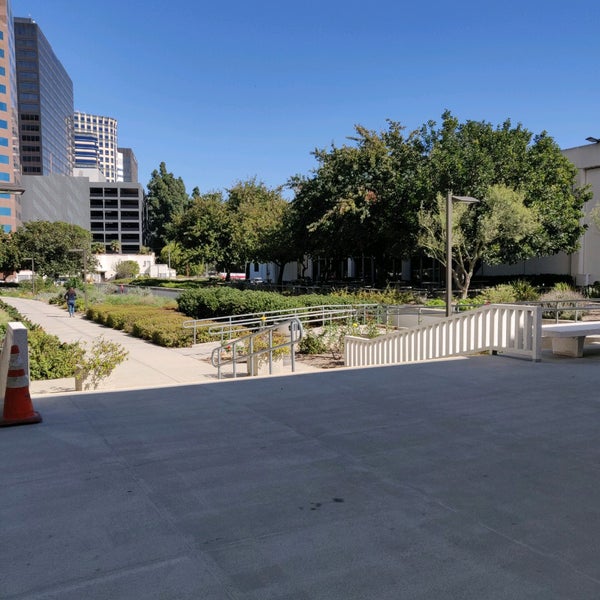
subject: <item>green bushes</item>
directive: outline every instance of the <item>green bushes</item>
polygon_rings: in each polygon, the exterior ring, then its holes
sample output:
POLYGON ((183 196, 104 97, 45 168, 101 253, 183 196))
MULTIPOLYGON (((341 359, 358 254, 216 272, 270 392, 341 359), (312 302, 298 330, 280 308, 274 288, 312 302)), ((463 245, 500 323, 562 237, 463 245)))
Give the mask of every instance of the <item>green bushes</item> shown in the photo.
POLYGON ((336 304, 348 305, 367 302, 365 299, 358 300, 355 296, 346 293, 325 295, 311 294, 296 297, 284 296, 275 292, 244 290, 223 286, 217 286, 191 290, 186 290, 179 296, 178 307, 181 312, 194 319, 212 318, 222 316, 258 313, 302 307, 336 304))
POLYGON ((42 329, 36 328, 28 332, 29 357, 30 365, 30 375, 32 380, 42 380, 69 377, 74 376, 75 361, 78 355, 79 349, 78 343, 63 343, 56 336, 45 333, 42 329))
POLYGON ((543 318, 556 318, 570 320, 580 318, 586 313, 581 310, 573 310, 577 305, 581 305, 585 297, 580 293, 574 290, 567 284, 560 283, 555 285, 553 289, 540 297, 542 307, 553 310, 548 310, 543 312, 543 318))
POLYGON ((178 298, 178 307, 181 312, 192 318, 199 319, 230 315, 237 315, 249 313, 257 313, 290 308, 298 305, 293 298, 285 297, 274 292, 244 291, 229 287, 221 286, 184 291, 178 298))
MULTIPOLYGON (((113 328, 122 330, 135 336, 152 342, 158 345, 169 347, 186 347, 192 344, 192 332, 182 327, 186 317, 172 309, 148 305, 135 305, 113 304, 104 303, 90 306, 86 314, 87 318, 103 325, 113 328)), ((202 338, 197 341, 204 341, 202 338)))

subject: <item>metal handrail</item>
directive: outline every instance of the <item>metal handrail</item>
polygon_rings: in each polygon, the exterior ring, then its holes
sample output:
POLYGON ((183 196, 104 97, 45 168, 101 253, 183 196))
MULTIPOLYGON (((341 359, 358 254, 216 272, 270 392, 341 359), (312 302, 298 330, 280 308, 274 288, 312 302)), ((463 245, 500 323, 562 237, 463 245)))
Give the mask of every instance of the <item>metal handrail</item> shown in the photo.
POLYGON ((254 376, 254 357, 263 355, 268 353, 269 374, 272 374, 273 360, 273 351, 289 346, 291 361, 291 370, 295 373, 295 355, 294 346, 301 341, 303 334, 303 326, 299 318, 291 318, 263 328, 249 334, 227 342, 223 343, 211 352, 211 365, 217 368, 217 375, 220 380, 222 367, 231 364, 233 369, 233 377, 237 378, 237 364, 251 361, 250 374, 254 376), (280 344, 273 344, 273 332, 285 326, 290 330, 290 340, 280 344), (268 338, 268 348, 255 350, 254 343, 256 338, 266 334, 268 338), (249 351, 238 354, 238 345, 247 345, 249 351), (231 358, 223 359, 223 352, 228 350, 231 348, 231 358))
POLYGON ((365 320, 380 308, 378 304, 359 304, 357 305, 326 305, 275 310, 256 313, 248 313, 244 314, 184 321, 182 325, 183 329, 193 329, 193 343, 196 344, 198 330, 207 329, 210 335, 219 336, 222 342, 227 332, 229 336, 234 335, 236 327, 244 327, 251 329, 262 327, 275 321, 281 321, 292 318, 301 319, 303 323, 330 322, 337 320, 352 318, 361 318, 365 320))

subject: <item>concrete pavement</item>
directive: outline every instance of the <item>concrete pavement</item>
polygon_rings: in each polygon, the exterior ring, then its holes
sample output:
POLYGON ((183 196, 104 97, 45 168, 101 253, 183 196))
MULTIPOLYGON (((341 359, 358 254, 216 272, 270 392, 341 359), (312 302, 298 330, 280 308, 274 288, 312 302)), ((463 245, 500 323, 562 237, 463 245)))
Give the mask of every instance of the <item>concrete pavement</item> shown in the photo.
MULTIPOLYGON (((110 377, 100 383, 99 389, 109 390, 141 388, 212 382, 217 381, 217 371, 209 362, 211 350, 218 344, 213 343, 197 345, 192 348, 162 348, 119 331, 99 325, 84 318, 79 314, 71 319, 66 310, 57 306, 34 300, 4 296, 1 299, 15 308, 32 322, 38 324, 48 333, 56 335, 63 342, 81 341, 89 345, 100 336, 120 344, 129 352, 127 360, 116 368, 110 377)), ((32 395, 74 391, 74 378, 53 381, 32 381, 30 387, 32 395)), ((307 366, 297 363, 296 368, 300 371, 314 370, 307 366)))
MULTIPOLYGON (((45 420, 37 425, 0 429, 0 598, 8 600, 341 600, 596 600, 600 595, 600 351, 592 346, 581 359, 543 357, 541 364, 496 355, 381 368, 330 370, 325 372, 169 387, 38 396, 33 403, 45 420)), ((52 310, 45 317, 59 320, 52 310)))
POLYGON ((481 356, 468 359, 402 366, 338 371, 167 388, 44 396, 34 401, 45 420, 40 424, 0 430, 0 597, 7 600, 188 600, 449 600, 596 600, 600 595, 600 400, 600 374, 597 357, 535 363, 502 357, 481 356))

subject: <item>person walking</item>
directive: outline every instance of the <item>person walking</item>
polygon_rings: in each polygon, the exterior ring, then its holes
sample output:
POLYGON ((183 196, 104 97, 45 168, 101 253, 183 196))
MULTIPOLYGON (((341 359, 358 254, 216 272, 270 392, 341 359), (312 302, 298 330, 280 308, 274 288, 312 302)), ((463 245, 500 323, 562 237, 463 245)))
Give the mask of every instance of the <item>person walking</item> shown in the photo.
POLYGON ((65 294, 64 297, 67 302, 69 313, 69 317, 74 317, 75 311, 75 304, 77 296, 75 289, 71 286, 65 294))

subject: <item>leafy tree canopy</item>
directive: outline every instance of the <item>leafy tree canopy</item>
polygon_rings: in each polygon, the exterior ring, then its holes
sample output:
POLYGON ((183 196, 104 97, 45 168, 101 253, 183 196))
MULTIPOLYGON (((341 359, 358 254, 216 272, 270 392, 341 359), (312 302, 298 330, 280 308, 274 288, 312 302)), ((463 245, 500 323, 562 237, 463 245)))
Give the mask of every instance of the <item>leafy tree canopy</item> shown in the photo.
MULTIPOLYGON (((503 186, 519 194, 524 209, 530 209, 536 220, 535 227, 528 227, 525 235, 519 237, 518 247, 502 235, 502 248, 480 257, 496 261, 496 255, 509 262, 529 257, 576 251, 584 229, 581 224, 583 203, 591 196, 589 189, 575 187, 576 168, 560 151, 556 143, 544 132, 535 136, 520 125, 513 126, 509 120, 496 127, 484 121, 460 122, 447 110, 439 126, 431 121, 406 136, 400 123, 389 121, 387 131, 374 132, 357 125, 356 134, 347 145, 313 152, 319 165, 310 176, 294 176, 287 184, 296 192, 293 204, 299 236, 309 254, 335 258, 363 254, 375 256, 380 272, 387 273, 388 259, 415 256, 421 228, 424 224, 423 210, 439 214, 438 194, 454 193, 488 200, 485 206, 475 209, 476 216, 490 208, 489 190, 494 186, 503 186)), ((507 193, 500 193, 498 202, 514 203, 514 197, 507 193)))
MULTIPOLYGON (((505 262, 513 262, 526 256, 525 240, 538 228, 539 216, 537 207, 525 205, 523 192, 517 192, 503 185, 495 185, 490 187, 478 205, 453 204, 452 217, 452 232, 453 282, 462 292, 462 296, 466 297, 473 273, 483 259, 489 264, 499 264, 505 262)), ((435 210, 423 208, 419 211, 418 217, 420 228, 418 243, 428 256, 437 259, 444 267, 447 263, 446 250, 446 197, 438 193, 435 210)))
POLYGON ((0 271, 5 275, 14 271, 19 267, 19 254, 15 239, 13 235, 4 231, 3 229, 0 229, 0 271))
POLYGON ((19 260, 19 267, 26 268, 30 259, 33 258, 36 273, 54 278, 65 275, 75 275, 81 273, 83 265, 83 249, 87 260, 86 268, 89 273, 95 266, 96 262, 91 252, 91 236, 90 232, 76 225, 60 222, 32 221, 24 224, 14 232, 13 237, 18 250, 19 260))

